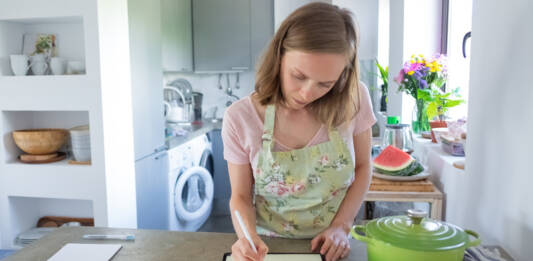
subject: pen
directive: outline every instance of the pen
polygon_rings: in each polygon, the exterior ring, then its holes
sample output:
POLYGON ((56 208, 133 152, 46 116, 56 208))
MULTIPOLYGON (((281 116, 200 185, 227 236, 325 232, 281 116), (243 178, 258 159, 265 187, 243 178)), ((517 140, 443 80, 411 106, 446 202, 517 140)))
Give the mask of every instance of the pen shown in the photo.
POLYGON ((242 232, 244 233, 245 237, 249 242, 254 252, 257 253, 256 247, 255 246, 244 223, 238 211, 236 209, 234 212, 236 216, 242 232))
POLYGON ((133 241, 135 240, 135 236, 130 234, 126 235, 97 235, 85 234, 87 235, 83 235, 83 239, 98 240, 107 240, 105 239, 112 240, 116 240, 133 241))

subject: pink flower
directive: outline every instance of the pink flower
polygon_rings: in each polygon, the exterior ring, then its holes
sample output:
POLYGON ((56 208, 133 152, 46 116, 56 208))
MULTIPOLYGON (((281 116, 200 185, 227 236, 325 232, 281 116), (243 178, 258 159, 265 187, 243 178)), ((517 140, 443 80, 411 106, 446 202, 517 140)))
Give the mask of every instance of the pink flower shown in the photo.
POLYGON ((404 79, 404 74, 402 70, 400 70, 400 72, 398 74, 394 79, 394 81, 398 83, 398 84, 402 84, 402 82, 404 79))
POLYGON ((297 193, 303 191, 305 188, 305 184, 303 183, 295 183, 297 184, 293 184, 290 189, 291 193, 297 193))
POLYGON ((279 196, 283 196, 289 192, 289 190, 284 183, 278 182, 271 182, 264 187, 265 191, 271 194, 277 195, 279 196))
POLYGON ((327 165, 329 161, 329 159, 327 155, 323 155, 320 159, 320 162, 322 166, 327 165))

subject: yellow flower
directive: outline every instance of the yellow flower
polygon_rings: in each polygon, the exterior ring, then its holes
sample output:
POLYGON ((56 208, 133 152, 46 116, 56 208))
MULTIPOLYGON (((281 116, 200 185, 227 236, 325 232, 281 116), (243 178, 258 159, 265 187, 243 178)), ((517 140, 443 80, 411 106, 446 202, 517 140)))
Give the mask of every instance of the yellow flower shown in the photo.
POLYGON ((286 176, 285 181, 287 184, 293 184, 294 182, 294 178, 291 176, 286 176))
POLYGON ((409 70, 408 75, 413 75, 414 73, 414 71, 410 71, 409 70))

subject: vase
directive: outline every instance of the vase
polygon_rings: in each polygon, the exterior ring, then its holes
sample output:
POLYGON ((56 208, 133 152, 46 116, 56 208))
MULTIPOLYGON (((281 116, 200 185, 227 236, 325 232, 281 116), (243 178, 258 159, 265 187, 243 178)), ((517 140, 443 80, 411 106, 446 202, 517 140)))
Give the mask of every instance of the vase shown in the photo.
POLYGON ((430 130, 430 126, 429 121, 427 115, 427 104, 424 100, 420 99, 417 99, 416 102, 413 112, 412 119, 412 128, 414 133, 419 134, 422 132, 430 130))
POLYGON ((382 91, 381 92, 380 109, 381 112, 386 112, 387 110, 387 91, 386 93, 385 88, 383 84, 381 87, 382 91))

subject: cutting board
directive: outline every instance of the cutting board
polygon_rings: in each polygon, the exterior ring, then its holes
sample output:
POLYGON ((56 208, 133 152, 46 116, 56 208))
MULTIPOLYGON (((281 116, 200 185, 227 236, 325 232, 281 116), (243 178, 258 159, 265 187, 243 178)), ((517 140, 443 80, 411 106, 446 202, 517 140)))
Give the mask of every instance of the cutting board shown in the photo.
POLYGON ((408 181, 392 181, 381 179, 372 176, 372 180, 370 186, 370 191, 385 191, 420 192, 432 192, 434 191, 432 182, 428 180, 408 181))

